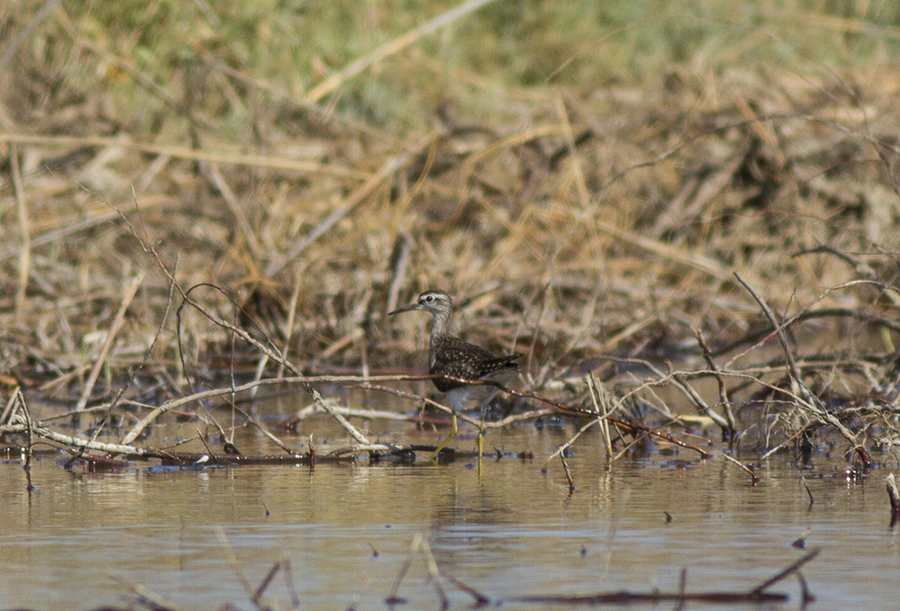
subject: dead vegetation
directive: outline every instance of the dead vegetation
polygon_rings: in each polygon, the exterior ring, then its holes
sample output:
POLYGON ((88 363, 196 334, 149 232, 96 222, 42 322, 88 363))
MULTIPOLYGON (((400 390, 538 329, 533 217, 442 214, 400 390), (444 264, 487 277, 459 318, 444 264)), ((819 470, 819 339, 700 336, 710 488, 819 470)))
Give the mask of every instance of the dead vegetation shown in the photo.
MULTIPOLYGON (((209 44, 219 31, 209 16, 195 16, 199 34, 172 65, 146 60, 138 28, 120 39, 90 27, 112 22, 98 7, 79 13, 48 2, 46 13, 6 10, 2 28, 9 33, 35 29, 25 41, 10 36, 0 49, 2 201, 0 232, 0 370, 5 388, 4 432, 42 433, 23 407, 28 401, 55 402, 104 416, 129 409, 141 420, 213 383, 229 394, 233 384, 293 376, 321 410, 345 418, 304 376, 349 374, 346 384, 373 384, 370 376, 420 369, 424 331, 416 321, 388 323, 385 314, 424 288, 442 287, 456 296, 467 337, 501 352, 523 351, 528 389, 600 424, 602 415, 667 423, 678 417, 644 390, 673 384, 731 440, 753 426, 763 452, 802 447, 820 430, 839 433, 864 468, 873 464, 872 450, 888 450, 883 461, 898 459, 898 226, 900 210, 896 61, 838 70, 812 61, 802 73, 765 62, 706 71, 678 63, 641 81, 485 82, 470 65, 440 66, 445 50, 430 48, 428 34, 452 22, 423 20, 405 39, 370 48, 342 70, 309 60, 324 73, 305 85, 275 75, 236 48, 209 44), (699 378, 715 379, 718 393, 706 397, 692 387, 699 378)), ((352 451, 381 453, 346 421, 352 451)), ((871 34, 893 44, 893 31, 871 34)))

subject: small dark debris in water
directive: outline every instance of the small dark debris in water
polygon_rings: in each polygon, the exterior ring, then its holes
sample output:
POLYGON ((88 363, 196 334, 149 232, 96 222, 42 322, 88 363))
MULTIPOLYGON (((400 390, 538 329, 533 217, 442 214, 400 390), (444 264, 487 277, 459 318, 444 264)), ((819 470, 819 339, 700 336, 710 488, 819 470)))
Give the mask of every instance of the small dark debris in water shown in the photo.
MULTIPOLYGON (((433 453, 437 446, 420 445, 412 444, 406 449, 409 451, 416 452, 429 453, 433 453)), ((446 455, 451 456, 456 454, 456 450, 453 448, 448 448, 444 447, 439 454, 439 458, 443 457, 446 455)))
POLYGON ((389 524, 384 526, 386 527, 384 528, 391 528, 391 525, 389 524))
POLYGON ((241 453, 238 449, 233 443, 229 442, 225 442, 223 445, 223 449, 225 454, 232 455, 241 455, 241 453))
POLYGON ((587 555, 587 550, 583 544, 581 546, 580 555, 583 557, 587 555))
POLYGON ((810 463, 814 447, 810 439, 808 432, 804 431, 800 445, 801 460, 802 464, 806 465, 810 463))
POLYGON ((70 460, 65 464, 67 469, 74 460, 80 461, 90 472, 107 471, 112 471, 125 468, 129 466, 128 462, 123 460, 115 459, 110 455, 100 456, 86 452, 82 455, 70 460))
POLYGON ((369 544, 372 549, 372 556, 375 558, 379 557, 379 553, 375 547, 370 543, 371 544, 369 544))
POLYGON ((666 524, 667 523, 669 523, 673 522, 674 518, 673 517, 668 511, 664 511, 666 524))
POLYGON ((696 462, 686 460, 675 459, 671 460, 665 461, 660 465, 664 468, 670 468, 683 469, 692 467, 696 466, 696 462))
POLYGON ((270 516, 270 512, 267 507, 265 503, 263 503, 264 510, 265 512, 265 516, 268 517, 270 516))
POLYGON ((385 599, 385 603, 391 608, 397 605, 407 604, 407 599, 400 597, 390 597, 385 599))
POLYGON ((573 451, 569 448, 567 448, 563 451, 562 456, 565 458, 573 458, 575 455, 573 451))
POLYGON ((532 460, 536 458, 536 454, 532 451, 528 450, 529 451, 524 451, 517 454, 517 458, 524 460, 532 460))
POLYGON ((372 457, 372 462, 383 462, 391 464, 413 464, 416 460, 416 453, 410 449, 403 449, 401 450, 395 450, 387 454, 381 455, 376 457, 372 457))

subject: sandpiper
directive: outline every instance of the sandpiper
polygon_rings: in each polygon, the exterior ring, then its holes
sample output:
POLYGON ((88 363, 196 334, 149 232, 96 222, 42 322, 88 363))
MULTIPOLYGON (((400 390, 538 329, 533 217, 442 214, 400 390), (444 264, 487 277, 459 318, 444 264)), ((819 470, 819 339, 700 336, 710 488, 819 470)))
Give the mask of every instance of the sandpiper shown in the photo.
POLYGON ((421 293, 414 303, 390 312, 389 316, 415 310, 427 311, 433 315, 429 354, 429 373, 450 378, 436 377, 433 381, 436 388, 447 395, 453 412, 451 431, 433 453, 432 458, 436 458, 457 432, 456 412, 464 409, 468 401, 481 401, 481 425, 478 436, 478 455, 481 459, 484 431, 483 424, 487 406, 500 389, 488 384, 467 384, 458 380, 485 381, 506 385, 518 375, 519 367, 516 361, 521 355, 497 357, 487 350, 452 335, 452 299, 444 290, 432 289, 421 293))

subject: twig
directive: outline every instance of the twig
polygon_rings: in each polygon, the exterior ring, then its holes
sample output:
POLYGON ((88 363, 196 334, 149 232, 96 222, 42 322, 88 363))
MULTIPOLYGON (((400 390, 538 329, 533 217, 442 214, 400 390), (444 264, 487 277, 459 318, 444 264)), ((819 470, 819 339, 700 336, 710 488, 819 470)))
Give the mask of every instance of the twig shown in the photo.
MULTIPOLYGON (((165 454, 158 451, 129 445, 108 443, 92 441, 79 437, 74 437, 58 433, 50 429, 40 421, 32 421, 31 430, 38 436, 66 446, 84 447, 103 452, 133 456, 159 457, 165 454)), ((28 431, 28 425, 24 424, 0 426, 0 433, 22 433, 28 431)))
POLYGON ((19 398, 20 390, 17 386, 16 391, 12 393, 7 401, 1 416, 0 417, 0 425, 12 423, 15 412, 14 408, 17 406, 19 398))
POLYGON ((223 529, 220 525, 214 525, 214 531, 232 569, 236 575, 245 592, 254 604, 257 609, 260 609, 258 601, 253 599, 255 592, 248 580, 244 574, 223 529))
MULTIPOLYGON (((282 358, 274 346, 270 347, 257 340, 246 331, 215 316, 204 308, 198 303, 190 299, 188 294, 176 281, 174 275, 163 262, 157 251, 150 240, 140 238, 128 219, 123 216, 131 234, 140 242, 145 251, 153 256, 157 264, 182 296, 183 301, 178 311, 180 316, 181 308, 188 304, 200 312, 209 320, 218 326, 230 331, 255 347, 268 357, 278 363, 282 364, 293 373, 300 374, 299 368, 282 358)), ((302 383, 315 402, 322 405, 324 409, 336 419, 347 432, 363 445, 369 445, 368 440, 343 418, 334 414, 318 392, 307 383, 302 383)), ((228 295, 229 300, 234 304, 234 300, 228 295)), ((213 285, 208 285, 220 290, 213 285)), ((134 429, 129 435, 134 434, 134 429)), ((180 332, 178 338, 180 344, 180 332)))
POLYGON ((33 422, 22 392, 17 386, 15 394, 25 422, 27 441, 25 470, 28 470, 33 451, 33 446, 34 424, 33 422))
MULTIPOLYGON (((449 414, 453 414, 453 410, 449 407, 423 396, 379 385, 360 384, 358 385, 347 385, 347 388, 358 388, 383 392, 408 399, 421 402, 449 414)), ((484 422, 483 427, 487 429, 502 428, 510 424, 530 420, 560 412, 557 408, 537 409, 517 414, 513 414, 494 422, 484 422)), ((420 416, 408 416, 391 412, 383 412, 375 410, 354 410, 350 408, 334 408, 339 412, 346 415, 365 418, 380 418, 421 421, 420 416)), ((474 426, 483 426, 479 418, 472 418, 463 413, 457 413, 457 418, 474 426)), ((405 378, 409 380, 424 380, 433 379, 437 376, 428 375, 426 376, 410 376, 405 378)))
POLYGON ((573 480, 571 476, 571 472, 563 454, 560 454, 560 460, 563 467, 566 478, 568 483, 568 487, 570 496, 573 494, 576 488, 573 480))
MULTIPOLYGON (((288 317, 283 332, 286 339, 282 352, 282 358, 285 363, 288 359, 288 353, 291 343, 289 340, 293 335, 296 318, 297 305, 300 297, 302 284, 301 280, 302 272, 298 270, 295 274, 294 286, 288 308, 288 317)), ((283 362, 278 365, 276 377, 283 377, 285 367, 283 362)))
POLYGON ((260 602, 264 593, 277 573, 282 567, 281 562, 275 562, 254 592, 251 600, 256 607, 261 610, 265 609, 268 610, 268 607, 261 606, 260 602))
POLYGON ((589 373, 586 377, 594 409, 600 414, 601 410, 600 404, 603 403, 602 412, 602 417, 598 419, 602 436, 607 463, 607 467, 611 467, 613 454, 612 445, 612 441, 609 429, 609 421, 604 417, 610 415, 606 401, 601 400, 600 390, 597 386, 593 373, 589 373))
POLYGON ((137 599, 135 602, 153 611, 174 611, 176 607, 160 596, 142 585, 130 582, 123 577, 116 575, 109 575, 114 580, 124 586, 135 595, 137 599))
POLYGON ((738 466, 750 475, 752 483, 754 486, 758 483, 760 479, 758 475, 751 469, 745 465, 735 459, 726 453, 721 453, 720 455, 727 460, 737 465, 738 466))
POLYGON ((886 478, 886 487, 891 506, 892 513, 892 517, 895 521, 900 515, 900 491, 897 486, 894 473, 890 473, 886 478))
POLYGON ((586 423, 571 437, 563 444, 558 447, 552 454, 547 457, 544 464, 545 470, 549 463, 554 457, 558 456, 562 458, 566 450, 585 432, 590 428, 603 421, 603 418, 599 417, 586 423))
POLYGON ((198 438, 206 449, 207 453, 211 456, 216 455, 209 446, 206 441, 202 433, 199 429, 195 429, 197 430, 198 438))
MULTIPOLYGON (((864 263, 857 258, 836 247, 829 245, 822 245, 818 247, 801 250, 792 256, 797 257, 805 254, 822 253, 831 254, 851 266, 855 272, 863 276, 877 285, 882 289, 889 300, 896 306, 900 305, 900 291, 895 287, 886 284, 870 266, 864 263)), ((881 153, 880 147, 876 146, 875 148, 881 153)))
MULTIPOLYGON (((388 453, 394 451, 403 451, 405 448, 384 444, 374 444, 366 446, 350 446, 333 450, 324 455, 327 457, 341 457, 362 454, 360 453, 379 454, 388 453)), ((312 448, 312 444, 310 442, 310 452, 313 463, 316 456, 312 448)))
POLYGON ((685 378, 679 374, 675 373, 672 377, 674 385, 682 391, 696 407, 698 412, 712 420, 718 425, 724 435, 729 435, 733 433, 733 429, 727 420, 713 410, 693 388, 689 384, 685 378))
POLYGON ((292 455, 296 454, 296 453, 247 412, 232 402, 232 406, 246 418, 253 425, 268 438, 281 448, 286 452, 292 455))
POLYGON ((787 362, 788 372, 794 392, 803 398, 803 403, 798 402, 798 406, 804 407, 815 415, 820 421, 829 423, 833 426, 852 444, 864 467, 869 469, 872 465, 872 461, 867 451, 852 432, 848 429, 832 414, 823 409, 820 401, 808 388, 803 382, 792 353, 789 347, 783 325, 779 324, 776 320, 774 314, 767 304, 739 273, 735 271, 734 275, 756 301, 775 330, 781 344, 787 362))
POLYGON ((475 598, 475 607, 481 607, 490 604, 491 600, 480 592, 471 587, 459 580, 451 576, 447 576, 447 580, 454 584, 457 587, 475 598))
MULTIPOLYGON (((530 392, 523 393, 509 389, 502 384, 489 380, 465 380, 449 376, 440 376, 444 379, 456 382, 473 385, 488 385, 496 387, 511 395, 526 398, 532 398, 554 406, 560 412, 571 415, 597 417, 596 413, 582 409, 576 408, 530 392)), ((682 442, 668 433, 662 432, 640 423, 629 422, 609 416, 605 416, 609 422, 632 431, 640 431, 666 440, 676 445, 698 452, 703 459, 710 458, 710 454, 696 446, 682 442)))
POLYGON ((728 440, 733 441, 737 432, 736 420, 733 411, 726 384, 723 378, 719 373, 719 369, 712 356, 711 351, 705 339, 701 330, 697 328, 694 333, 708 366, 714 373, 717 382, 719 395, 719 400, 723 407, 726 419, 728 440))
POLYGON ((788 372, 794 392, 802 397, 809 403, 813 403, 815 400, 813 395, 802 381, 802 378, 791 350, 788 344, 787 337, 784 331, 784 326, 777 321, 774 314, 769 306, 755 290, 738 272, 734 272, 734 277, 739 281, 755 300, 774 329, 781 345, 787 364, 788 372))
MULTIPOLYGON (((134 441, 146 427, 161 415, 190 403, 230 394, 244 392, 262 386, 300 384, 307 387, 310 383, 323 382, 339 383, 343 381, 351 381, 355 382, 364 379, 357 376, 299 376, 295 377, 264 379, 233 387, 213 389, 181 397, 167 402, 156 408, 138 422, 123 439, 122 443, 127 445, 134 441)), ((332 414, 333 410, 330 405, 326 407, 326 402, 320 398, 313 402, 327 413, 332 414)), ((398 376, 377 376, 366 379, 381 381, 398 380, 398 376)), ((399 379, 421 379, 421 376, 400 376, 399 379)))
MULTIPOLYGON (((138 375, 145 367, 152 354, 165 326, 171 311, 175 287, 170 281, 165 309, 153 338, 145 350, 140 364, 136 367, 131 368, 127 381, 119 387, 118 391, 106 410, 106 416, 108 417, 110 411, 117 406, 126 390, 133 384, 135 379, 138 375)), ((176 255, 174 267, 176 273, 180 259, 180 255, 176 255)))
POLYGON ((768 588, 791 574, 796 572, 804 565, 818 556, 821 551, 821 548, 814 548, 802 557, 788 567, 771 578, 762 583, 753 590, 753 594, 760 595, 768 588))
POLYGON ((300 600, 293 580, 291 567, 289 557, 288 559, 286 554, 282 561, 283 570, 282 572, 285 578, 285 582, 291 598, 291 608, 294 610, 300 609, 300 600))
POLYGON ((133 278, 123 297, 120 307, 107 333, 106 339, 95 362, 94 366, 89 375, 76 406, 75 412, 82 412, 85 407, 108 354, 116 337, 124 322, 125 314, 136 294, 145 276, 145 272, 141 272, 137 277, 133 278))
POLYGON ((410 567, 413 557, 417 554, 422 554, 425 563, 426 569, 434 584, 441 601, 441 609, 448 609, 449 602, 441 584, 441 578, 437 565, 425 538, 421 533, 417 533, 414 537, 407 556, 395 581, 386 602, 390 605, 401 601, 402 599, 397 598, 397 592, 404 576, 410 567))
POLYGON ((531 603, 550 605, 593 606, 645 602, 657 603, 672 601, 681 604, 688 602, 702 602, 723 605, 740 603, 785 602, 790 598, 785 594, 764 592, 769 587, 788 576, 795 573, 799 576, 799 569, 818 555, 821 550, 813 549, 788 567, 749 592, 707 592, 691 593, 685 591, 683 573, 679 583, 679 589, 674 592, 655 591, 646 593, 623 591, 573 596, 553 595, 521 596, 512 597, 504 601, 531 603))
POLYGON ((425 538, 421 533, 417 533, 414 537, 408 553, 402 565, 397 577, 385 602, 390 606, 404 601, 396 596, 403 579, 410 567, 413 559, 416 554, 422 554, 425 562, 426 569, 433 581, 441 602, 441 609, 445 609, 450 605, 443 588, 440 583, 441 579, 437 565, 425 538))
POLYGON ((444 610, 449 607, 449 601, 441 583, 441 576, 438 567, 427 540, 419 533, 419 547, 425 559, 425 563, 426 569, 433 582, 438 595, 441 601, 441 609, 444 610))
MULTIPOLYGON (((346 417, 359 418, 365 420, 372 420, 377 419, 404 422, 420 422, 422 418, 418 415, 413 415, 405 413, 398 413, 393 411, 347 407, 339 405, 331 405, 334 411, 346 417)), ((326 413, 321 407, 316 404, 312 404, 299 410, 287 420, 280 423, 277 428, 282 429, 292 428, 297 423, 314 415, 326 413)), ((386 387, 363 385, 357 386, 348 386, 348 388, 368 388, 372 390, 382 390, 386 387)))

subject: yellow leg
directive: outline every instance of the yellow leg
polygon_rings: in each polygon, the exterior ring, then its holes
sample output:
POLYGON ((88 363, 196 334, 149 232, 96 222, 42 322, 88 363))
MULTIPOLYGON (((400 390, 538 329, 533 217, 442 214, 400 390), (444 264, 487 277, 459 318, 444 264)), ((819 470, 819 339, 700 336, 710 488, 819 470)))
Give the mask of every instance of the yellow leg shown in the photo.
POLYGON ((484 427, 485 410, 485 406, 482 406, 481 413, 481 418, 477 440, 478 460, 479 471, 481 468, 483 449, 484 427))
POLYGON ((444 439, 434 452, 431 457, 432 460, 436 460, 441 452, 445 447, 457 434, 457 418, 455 412, 452 416, 452 421, 451 430, 447 437, 444 439))
POLYGON ((482 405, 481 413, 481 417, 477 441, 478 451, 478 461, 480 465, 482 459, 483 451, 484 425, 485 417, 486 405, 482 405))
POLYGON ((479 484, 482 484, 483 472, 482 452, 483 440, 483 428, 479 430, 478 441, 478 450, 477 471, 479 484))

